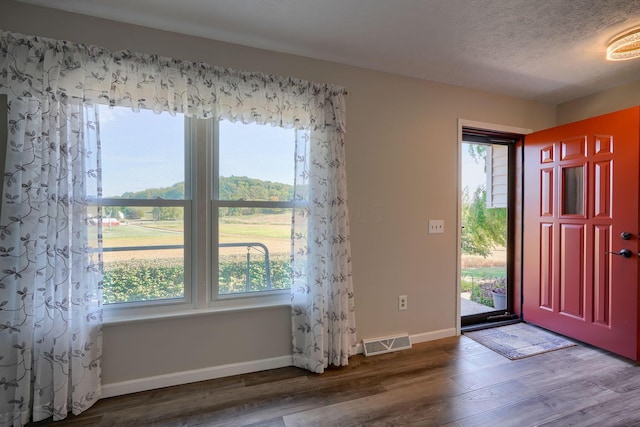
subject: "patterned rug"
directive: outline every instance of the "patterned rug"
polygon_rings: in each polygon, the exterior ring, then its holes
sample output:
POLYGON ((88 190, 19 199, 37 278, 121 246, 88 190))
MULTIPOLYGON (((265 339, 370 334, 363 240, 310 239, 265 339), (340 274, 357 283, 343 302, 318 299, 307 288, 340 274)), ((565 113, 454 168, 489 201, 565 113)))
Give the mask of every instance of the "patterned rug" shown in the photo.
POLYGON ((500 354, 512 360, 516 360, 543 353, 577 345, 576 343, 547 331, 524 323, 516 324, 464 333, 464 335, 500 354))

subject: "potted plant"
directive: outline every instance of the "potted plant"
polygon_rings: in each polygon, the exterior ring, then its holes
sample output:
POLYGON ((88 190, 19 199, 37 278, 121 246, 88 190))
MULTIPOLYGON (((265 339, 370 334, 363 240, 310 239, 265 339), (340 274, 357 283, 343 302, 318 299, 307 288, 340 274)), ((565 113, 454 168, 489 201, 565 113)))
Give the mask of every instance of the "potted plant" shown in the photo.
POLYGON ((504 310, 507 308, 506 295, 506 281, 503 277, 503 279, 497 280, 492 288, 491 292, 493 299, 494 308, 497 310, 504 310))

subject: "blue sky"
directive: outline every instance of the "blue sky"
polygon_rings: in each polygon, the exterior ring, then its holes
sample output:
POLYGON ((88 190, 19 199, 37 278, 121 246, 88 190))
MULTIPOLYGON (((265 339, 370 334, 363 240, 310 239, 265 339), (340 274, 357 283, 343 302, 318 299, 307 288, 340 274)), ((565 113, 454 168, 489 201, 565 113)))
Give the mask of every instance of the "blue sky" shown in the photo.
MULTIPOLYGON (((100 109, 100 126, 103 168, 103 197, 119 196, 126 192, 133 192, 151 188, 166 187, 184 180, 184 120, 182 115, 171 116, 167 112, 157 115, 145 109, 136 114, 125 108, 109 108, 105 107, 100 109)), ((222 122, 220 128, 220 167, 222 176, 243 176, 282 183, 293 184, 294 150, 294 130, 267 126, 222 122)))
POLYGON ((294 170, 295 131, 291 129, 285 129, 264 125, 245 125, 241 123, 231 123, 223 120, 220 124, 220 170, 221 176, 246 176, 268 181, 293 184, 294 170))
MULTIPOLYGON (((157 115, 146 109, 136 114, 125 108, 112 108, 102 107, 100 111, 100 119, 103 167, 103 197, 119 196, 126 192, 135 192, 150 188, 167 187, 184 180, 184 120, 182 115, 171 116, 167 112, 157 115)), ((220 123, 220 164, 222 176, 243 176, 282 183, 293 184, 293 168, 294 130, 268 126, 224 122, 220 123)), ((487 183, 482 164, 477 164, 468 153, 467 143, 462 145, 462 188, 469 187, 471 193, 478 186, 487 183)))
POLYGON ((469 154, 468 148, 469 144, 463 142, 461 150, 462 178, 462 189, 469 187, 469 193, 472 195, 476 188, 482 185, 486 185, 486 176, 484 170, 484 166, 483 162, 477 163, 469 154))

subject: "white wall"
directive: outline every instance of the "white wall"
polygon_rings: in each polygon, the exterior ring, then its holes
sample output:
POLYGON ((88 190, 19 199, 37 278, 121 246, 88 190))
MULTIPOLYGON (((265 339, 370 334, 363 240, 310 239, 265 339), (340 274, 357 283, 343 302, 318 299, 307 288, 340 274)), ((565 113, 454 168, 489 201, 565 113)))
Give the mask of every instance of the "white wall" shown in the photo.
MULTIPOLYGON (((456 325, 456 287, 457 119, 464 119, 539 130, 556 125, 556 110, 553 106, 467 89, 304 58, 165 32, 1 0, 0 29, 99 45, 112 49, 127 49, 224 66, 290 76, 342 85, 348 89, 347 166, 357 327, 359 339, 400 332, 415 334, 452 334, 456 325), (427 236, 427 219, 445 219, 445 234, 427 236), (408 296, 408 311, 397 311, 397 297, 400 293, 408 296)), ((235 363, 282 357, 290 354, 290 323, 287 307, 217 314, 189 318, 146 321, 104 327, 103 381, 107 386, 152 376, 165 375, 235 363)))

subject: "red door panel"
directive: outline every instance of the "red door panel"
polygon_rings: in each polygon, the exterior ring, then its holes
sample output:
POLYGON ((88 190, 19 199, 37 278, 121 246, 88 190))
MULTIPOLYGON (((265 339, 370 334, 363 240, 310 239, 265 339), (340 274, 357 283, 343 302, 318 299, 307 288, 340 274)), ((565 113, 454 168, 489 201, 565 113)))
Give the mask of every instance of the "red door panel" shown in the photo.
POLYGON ((584 243, 585 231, 584 226, 577 224, 562 224, 560 237, 561 241, 561 247, 560 251, 563 255, 560 261, 560 312, 566 315, 578 318, 584 318, 585 290, 585 267, 584 263, 585 259, 585 252, 584 243))
POLYGON ((523 317, 527 321, 638 361, 638 262, 640 127, 640 107, 629 109, 531 134, 525 138, 524 195, 523 317), (632 257, 627 258, 609 253, 624 249, 631 250, 632 257), (621 236, 623 232, 631 233, 631 238, 625 241, 621 236))

